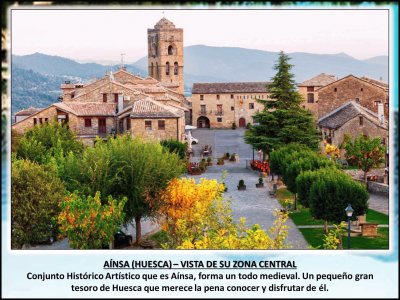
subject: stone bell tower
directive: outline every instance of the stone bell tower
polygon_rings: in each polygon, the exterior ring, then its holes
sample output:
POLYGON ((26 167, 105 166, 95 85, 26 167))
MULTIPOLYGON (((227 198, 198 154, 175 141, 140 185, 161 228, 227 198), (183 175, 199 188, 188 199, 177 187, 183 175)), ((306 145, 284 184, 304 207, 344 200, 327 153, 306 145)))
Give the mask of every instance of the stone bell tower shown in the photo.
POLYGON ((176 26, 170 21, 163 17, 154 27, 154 29, 148 29, 148 75, 163 83, 164 86, 169 87, 182 94, 184 93, 183 54, 183 29, 174 27, 176 26))

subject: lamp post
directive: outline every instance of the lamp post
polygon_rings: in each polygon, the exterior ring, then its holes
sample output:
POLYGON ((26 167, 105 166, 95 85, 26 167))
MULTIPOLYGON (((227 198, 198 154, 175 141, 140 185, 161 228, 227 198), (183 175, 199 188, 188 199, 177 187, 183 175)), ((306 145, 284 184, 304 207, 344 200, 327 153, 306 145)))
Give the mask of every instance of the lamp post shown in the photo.
POLYGON ((348 216, 348 235, 347 244, 349 250, 350 248, 350 224, 351 218, 353 214, 353 210, 354 211, 350 204, 349 203, 345 210, 346 212, 347 218, 348 216))

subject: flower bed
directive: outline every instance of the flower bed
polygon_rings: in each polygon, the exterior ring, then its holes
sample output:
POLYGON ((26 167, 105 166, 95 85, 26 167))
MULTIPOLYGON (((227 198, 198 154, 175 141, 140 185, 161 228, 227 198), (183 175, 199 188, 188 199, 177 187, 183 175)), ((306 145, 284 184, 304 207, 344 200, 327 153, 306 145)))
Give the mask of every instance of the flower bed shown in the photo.
POLYGON ((265 161, 263 162, 262 162, 259 160, 252 160, 250 163, 251 168, 254 170, 256 170, 265 173, 269 173, 270 171, 269 163, 265 161))

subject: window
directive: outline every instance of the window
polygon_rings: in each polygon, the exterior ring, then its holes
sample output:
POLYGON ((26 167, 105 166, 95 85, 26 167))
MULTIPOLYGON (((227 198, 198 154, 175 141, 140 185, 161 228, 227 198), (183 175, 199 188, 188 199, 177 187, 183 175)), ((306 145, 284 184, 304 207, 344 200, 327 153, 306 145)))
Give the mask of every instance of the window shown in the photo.
POLYGON ((85 127, 91 127, 92 126, 91 122, 91 118, 86 118, 84 119, 85 125, 85 127))
POLYGON ((386 139, 384 136, 381 140, 381 144, 384 145, 386 145, 386 139))
POLYGON ((249 109, 254 109, 254 103, 249 103, 249 109))
POLYGON ((217 122, 222 122, 222 118, 220 117, 218 117, 217 120, 217 122))
POLYGON ((222 115, 223 114, 222 105, 217 105, 217 109, 216 114, 218 115, 222 115))
POLYGON ((74 98, 75 94, 73 91, 71 94, 71 98, 74 98))
POLYGON ((38 124, 37 123, 37 118, 33 118, 34 125, 38 124))
POLYGON ((234 111, 235 110, 234 106, 231 106, 231 111, 234 111))
POLYGON ((308 86, 307 88, 307 92, 313 92, 314 90, 314 86, 308 86))
POLYGON ((201 114, 206 114, 206 105, 201 105, 200 108, 201 108, 200 111, 201 114))
POLYGON ((130 130, 131 126, 131 119, 128 117, 126 120, 126 129, 129 130, 130 130))
POLYGON ((122 133, 123 131, 123 121, 121 118, 119 121, 119 125, 118 123, 119 127, 119 132, 122 133))
POLYGON ((107 102, 107 95, 105 92, 103 95, 103 102, 107 102))
MULTIPOLYGON (((165 121, 163 120, 158 120, 158 130, 165 130, 165 121)), ((151 128, 151 125, 150 126, 151 128)))
POLYGON ((337 88, 334 88, 334 92, 337 92, 337 88))
POLYGON ((117 103, 118 103, 118 93, 114 93, 114 102, 117 103))
POLYGON ((307 102, 310 103, 314 103, 314 93, 308 93, 307 96, 307 102))
POLYGON ((152 62, 151 64, 150 75, 152 77, 154 77, 154 73, 153 70, 154 66, 152 62))
POLYGON ((217 100, 220 100, 220 95, 216 95, 217 100))
POLYGON ((48 123, 48 118, 45 118, 45 123, 48 123))
POLYGON ((152 130, 152 121, 150 120, 146 120, 145 123, 145 130, 152 130))
POLYGON ((200 100, 204 100, 204 95, 200 95, 200 100))
POLYGON ((42 118, 39 118, 39 123, 42 124, 43 122, 42 118))
POLYGON ((174 65, 174 75, 178 75, 179 69, 178 62, 175 62, 174 65))
POLYGON ((374 101, 374 106, 377 107, 379 103, 380 105, 381 101, 379 99, 378 101, 374 101))
POLYGON ((363 88, 361 88, 360 91, 363 91, 363 88))
POLYGON ((355 98, 355 100, 358 104, 360 102, 359 98, 355 98))
POLYGON ((363 126, 363 118, 361 115, 359 118, 359 125, 362 126, 363 126))
POLYGON ((166 62, 166 75, 169 75, 170 71, 170 66, 169 62, 166 62))
POLYGON ((159 66, 157 62, 156 65, 156 78, 159 78, 159 66))
POLYGON ((232 93, 230 96, 231 99, 234 99, 234 95, 232 93))
POLYGON ((168 48, 168 55, 175 55, 175 50, 173 46, 171 44, 168 48))

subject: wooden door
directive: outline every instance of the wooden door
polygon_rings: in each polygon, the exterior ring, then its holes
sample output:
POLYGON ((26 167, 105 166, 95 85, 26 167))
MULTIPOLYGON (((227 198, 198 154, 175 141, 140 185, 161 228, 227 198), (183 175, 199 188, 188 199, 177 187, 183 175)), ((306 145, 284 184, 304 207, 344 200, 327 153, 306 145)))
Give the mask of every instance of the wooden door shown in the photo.
POLYGON ((239 121, 239 127, 245 127, 246 125, 245 119, 244 118, 240 118, 239 121))
POLYGON ((98 118, 98 133, 101 134, 105 134, 106 132, 106 118, 98 118))

